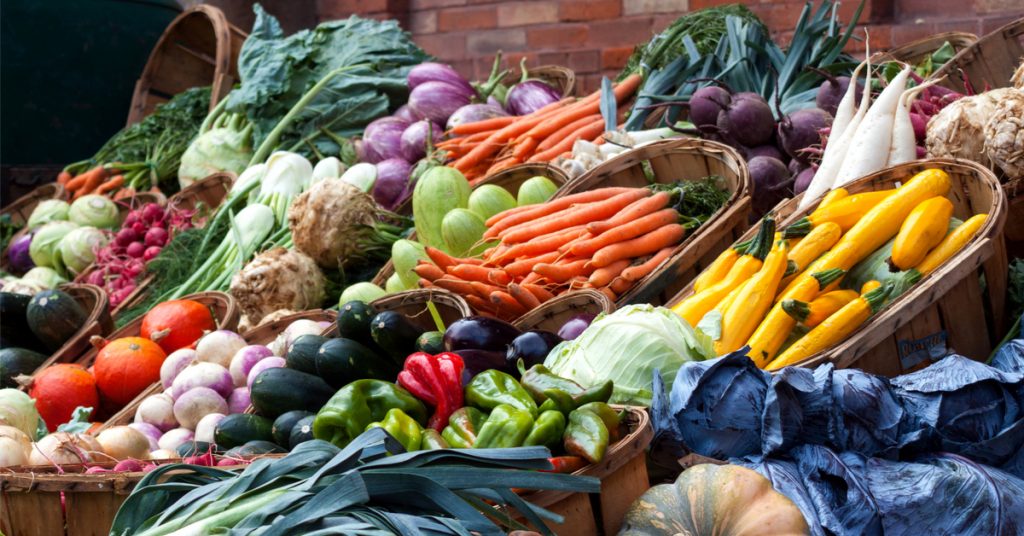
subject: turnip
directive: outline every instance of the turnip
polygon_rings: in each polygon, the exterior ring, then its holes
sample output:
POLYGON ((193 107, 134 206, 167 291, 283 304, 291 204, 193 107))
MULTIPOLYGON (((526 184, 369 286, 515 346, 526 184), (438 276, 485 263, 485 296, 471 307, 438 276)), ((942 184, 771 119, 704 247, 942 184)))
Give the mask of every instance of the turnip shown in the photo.
POLYGON ((225 367, 217 364, 205 362, 198 362, 182 370, 172 383, 171 396, 176 400, 186 392, 196 387, 206 387, 214 390, 222 397, 227 397, 234 387, 231 375, 225 367))
POLYGON ((206 387, 196 387, 189 390, 178 397, 174 404, 174 415, 183 428, 194 430, 202 418, 212 413, 226 414, 229 410, 226 400, 214 390, 206 387))
POLYGON ((175 460, 181 458, 174 449, 155 449, 149 453, 148 459, 153 460, 175 460))
POLYGON ((285 366, 285 358, 274 356, 262 360, 252 367, 247 378, 247 387, 251 389, 253 383, 256 377, 262 372, 271 368, 280 368, 285 366))
POLYGON ((230 330, 217 330, 206 334, 200 338, 196 346, 196 356, 199 361, 214 363, 226 368, 230 365, 232 357, 241 349, 247 345, 245 339, 230 330))
POLYGON ((249 389, 245 386, 234 389, 228 399, 229 414, 244 413, 251 404, 249 389))
POLYGON ((143 422, 133 422, 127 426, 129 426, 145 435, 149 443, 149 450, 155 450, 159 448, 158 443, 159 440, 162 435, 162 431, 157 427, 149 423, 143 422))
POLYGON ((728 106, 719 112, 716 123, 726 140, 732 140, 744 146, 753 147, 767 143, 771 138, 775 125, 775 120, 770 107, 763 97, 755 93, 749 92, 744 92, 733 95, 728 106))
POLYGON ((779 160, 769 157, 759 156, 748 161, 748 167, 754 187, 753 197, 753 212, 756 217, 763 215, 773 208, 778 202, 787 197, 790 175, 786 166, 779 160))
POLYGON ((147 397, 140 404, 135 413, 134 422, 151 424, 163 432, 179 426, 175 417, 173 412, 174 400, 168 393, 159 393, 147 397))
POLYGON ((891 147, 895 114, 901 97, 906 87, 907 80, 911 71, 910 67, 906 67, 892 79, 860 121, 853 136, 850 140, 851 144, 831 188, 841 187, 853 180, 884 168, 889 159, 889 151, 891 147))
POLYGON ((708 86, 695 90, 689 101, 689 120, 698 128, 716 128, 719 112, 726 109, 733 98, 727 90, 717 86, 708 86))
POLYGON ((28 460, 28 465, 60 465, 86 463, 92 462, 95 453, 102 453, 102 448, 96 440, 83 434, 73 434, 65 432, 57 432, 44 437, 33 445, 28 460))
POLYGON ((166 450, 175 451, 177 447, 193 440, 194 434, 191 430, 184 428, 175 428, 163 434, 158 443, 161 450, 166 449, 166 450))
POLYGON ((268 346, 275 356, 285 356, 293 341, 302 335, 309 334, 319 335, 323 332, 323 328, 315 321, 307 319, 300 319, 293 322, 269 345, 268 346))
POLYGON ((820 130, 828 127, 832 121, 832 116, 827 112, 819 108, 812 108, 797 111, 784 117, 778 124, 777 135, 781 146, 789 156, 808 164, 810 159, 808 154, 802 151, 812 146, 821 144, 820 130))
POLYGON ((203 417, 196 426, 195 433, 195 440, 210 443, 214 443, 214 433, 216 426, 227 416, 221 413, 212 413, 203 417))
POLYGON ((123 460, 131 458, 146 458, 150 450, 149 438, 141 432, 129 426, 115 426, 101 432, 96 438, 107 455, 117 460, 123 460))
POLYGON ((261 345, 249 345, 238 350, 231 360, 229 371, 236 387, 245 385, 250 370, 256 363, 265 358, 274 355, 268 347, 261 345))

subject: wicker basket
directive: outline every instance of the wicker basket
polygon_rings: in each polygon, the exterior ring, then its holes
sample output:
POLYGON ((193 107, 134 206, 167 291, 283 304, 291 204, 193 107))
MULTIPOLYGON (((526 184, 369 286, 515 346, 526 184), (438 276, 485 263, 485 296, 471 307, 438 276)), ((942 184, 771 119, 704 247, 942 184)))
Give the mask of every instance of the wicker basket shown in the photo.
POLYGON ((299 320, 312 320, 318 322, 334 323, 337 317, 337 311, 331 310, 314 309, 286 315, 267 322, 262 323, 240 333, 250 344, 256 344, 265 345, 271 342, 286 328, 293 322, 299 320))
POLYGON ((64 195, 64 190, 63 186, 57 183, 48 183, 38 187, 4 207, 0 213, 10 215, 13 223, 17 225, 25 225, 37 205, 42 201, 50 199, 63 199, 64 195))
POLYGON ((617 305, 642 302, 663 305, 748 228, 747 221, 751 203, 752 185, 745 163, 739 154, 731 147, 712 141, 687 138, 655 142, 617 155, 571 181, 555 194, 555 198, 583 191, 606 187, 643 187, 651 183, 646 170, 650 170, 655 182, 664 184, 682 180, 694 180, 715 174, 722 178, 722 185, 732 194, 725 205, 703 225, 690 234, 661 265, 616 299, 617 305))
POLYGON ((579 314, 591 314, 595 315, 614 312, 616 308, 614 303, 602 293, 588 288, 559 295, 515 320, 513 324, 521 330, 545 330, 555 333, 572 317, 579 314))
POLYGON ((947 63, 932 73, 930 79, 946 78, 939 84, 961 93, 967 93, 964 81, 964 77, 978 92, 987 87, 994 88, 1008 87, 1013 73, 1024 57, 1024 17, 1004 26, 981 38, 971 45, 961 50, 947 63))
MULTIPOLYGON (((990 216, 978 233, 964 248, 907 292, 888 305, 837 346, 813 356, 800 365, 813 366, 829 361, 841 368, 856 367, 875 374, 894 376, 922 368, 951 350, 980 361, 986 359, 997 341, 1005 334, 1004 304, 1007 281, 1007 261, 1002 236, 1006 215, 1006 202, 998 181, 990 171, 975 162, 949 159, 932 159, 898 165, 851 182, 845 187, 851 194, 893 188, 922 170, 938 168, 949 173, 953 185, 949 197, 954 205, 954 216, 963 220, 974 214, 986 213, 990 216), (979 276, 983 273, 987 288, 982 290, 979 276)), ((814 207, 796 210, 802 197, 798 196, 775 207, 780 228, 810 213, 814 207)), ((672 299, 673 305, 693 293, 691 286, 672 299)), ((751 238, 757 231, 752 228, 742 239, 751 238)))
MULTIPOLYGON (((575 95, 576 83, 576 76, 573 70, 566 67, 554 65, 547 65, 527 69, 527 73, 528 77, 538 79, 545 82, 561 92, 563 97, 569 97, 575 95)), ((501 83, 510 87, 519 82, 522 76, 521 72, 518 68, 513 70, 502 79, 501 83)))
POLYGON ((914 65, 922 61, 940 48, 944 43, 949 42, 953 49, 958 53, 978 41, 978 37, 974 34, 963 32, 946 32, 914 41, 875 55, 872 59, 872 64, 893 61, 900 61, 914 65))
MULTIPOLYGON (((418 289, 392 294, 373 301, 369 304, 380 312, 385 310, 398 312, 404 315, 414 324, 431 332, 438 329, 427 307, 427 303, 433 303, 444 324, 449 325, 457 320, 472 315, 472 310, 461 297, 453 293, 439 289, 418 289)), ((332 325, 331 330, 336 331, 332 325)))
POLYGON ((621 440, 610 446, 601 463, 588 465, 572 474, 597 477, 601 480, 601 494, 594 494, 544 491, 527 494, 523 498, 538 506, 548 509, 565 517, 563 523, 555 525, 549 522, 549 527, 560 536, 591 536, 599 534, 617 535, 626 512, 631 504, 650 487, 648 479, 645 451, 654 436, 649 417, 643 408, 627 407, 623 423, 629 431, 621 440))
POLYGON ((232 184, 236 178, 235 174, 228 172, 223 172, 210 175, 192 184, 171 197, 168 201, 168 206, 180 209, 191 210, 202 209, 211 211, 219 206, 226 197, 232 184))
POLYGON ((229 23, 223 13, 218 8, 207 5, 199 5, 184 12, 172 21, 154 48, 135 88, 128 117, 127 124, 132 125, 153 112, 157 105, 167 101, 176 94, 193 87, 212 86, 210 110, 228 93, 239 78, 237 72, 238 56, 247 34, 229 23))

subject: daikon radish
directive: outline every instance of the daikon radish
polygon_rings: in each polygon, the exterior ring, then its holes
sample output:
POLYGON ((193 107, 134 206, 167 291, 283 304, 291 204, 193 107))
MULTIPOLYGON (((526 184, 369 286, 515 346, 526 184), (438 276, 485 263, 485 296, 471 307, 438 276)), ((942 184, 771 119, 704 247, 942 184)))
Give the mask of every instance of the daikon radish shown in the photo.
POLYGON ((906 90, 901 95, 894 117, 892 131, 892 139, 886 166, 891 166, 915 160, 917 158, 916 151, 917 147, 913 124, 910 117, 910 104, 917 96, 921 92, 936 82, 931 81, 906 90))
POLYGON ((911 70, 909 65, 893 78, 875 101, 859 124, 832 187, 841 187, 853 180, 884 168, 887 163, 892 142, 894 119, 899 100, 906 88, 906 84, 911 70))
POLYGON ((865 59, 853 72, 850 77, 850 81, 847 90, 838 106, 828 136, 837 138, 841 136, 857 110, 856 101, 856 89, 858 85, 858 79, 862 68, 866 66, 870 69, 869 59, 865 59))
MULTIPOLYGON (((820 196, 834 188, 834 183, 858 126, 870 106, 871 69, 870 56, 870 51, 867 51, 866 70, 865 82, 860 104, 856 111, 842 129, 842 134, 838 136, 830 135, 820 164, 810 185, 804 193, 799 205, 800 209, 808 207, 820 196)), ((850 80, 853 91, 848 88, 848 93, 844 97, 837 111, 837 117, 848 98, 852 102, 855 98, 855 91, 854 80, 850 80)), ((835 120, 832 128, 835 129, 835 120)))

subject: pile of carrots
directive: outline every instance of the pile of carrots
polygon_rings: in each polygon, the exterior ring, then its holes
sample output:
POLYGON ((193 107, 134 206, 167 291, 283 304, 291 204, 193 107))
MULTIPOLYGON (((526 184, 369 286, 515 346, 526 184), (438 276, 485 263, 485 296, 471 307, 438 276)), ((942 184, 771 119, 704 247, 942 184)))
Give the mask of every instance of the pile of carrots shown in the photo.
POLYGON ((673 195, 664 191, 655 192, 647 188, 607 187, 561 197, 540 205, 528 205, 507 210, 488 219, 484 240, 495 240, 495 245, 483 253, 482 258, 455 258, 433 248, 425 248, 431 262, 421 261, 416 270, 421 288, 440 287, 461 295, 477 312, 505 319, 514 319, 566 290, 592 288, 615 300, 669 258, 686 234, 677 211, 670 207, 673 195))
MULTIPOLYGON (((487 120, 455 126, 448 133, 452 138, 438 144, 438 148, 446 151, 451 165, 464 174, 471 184, 491 174, 523 162, 548 162, 569 154, 575 141, 581 139, 602 144, 605 123, 600 111, 600 90, 578 100, 566 99, 548 105, 528 115, 491 118, 487 120)), ((617 105, 622 106, 638 89, 641 79, 639 75, 631 75, 616 85, 613 90, 617 105)))
POLYGON ((88 194, 93 194, 113 196, 115 200, 125 197, 129 197, 134 194, 134 190, 124 189, 125 178, 118 170, 101 166, 96 166, 74 177, 66 170, 58 174, 57 182, 63 186, 70 200, 74 200, 88 194))

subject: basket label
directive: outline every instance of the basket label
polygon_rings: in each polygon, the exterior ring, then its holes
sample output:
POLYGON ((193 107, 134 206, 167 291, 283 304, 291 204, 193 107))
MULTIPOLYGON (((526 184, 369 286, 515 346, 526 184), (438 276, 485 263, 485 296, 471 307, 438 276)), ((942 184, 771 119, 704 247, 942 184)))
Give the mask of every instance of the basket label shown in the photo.
POLYGON ((944 330, 941 331, 917 340, 898 340, 898 354, 903 370, 906 371, 919 364, 926 361, 934 361, 950 353, 946 345, 947 339, 947 332, 944 330))

